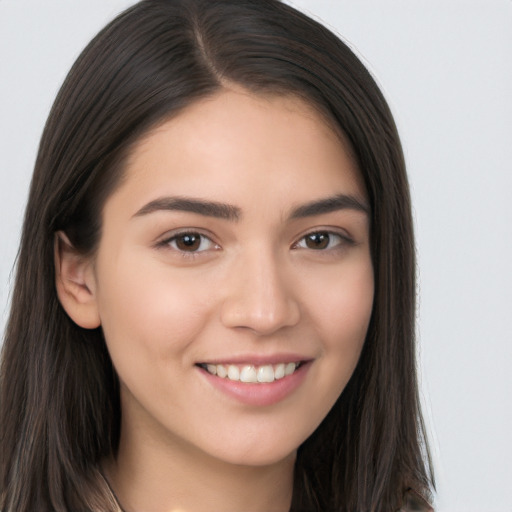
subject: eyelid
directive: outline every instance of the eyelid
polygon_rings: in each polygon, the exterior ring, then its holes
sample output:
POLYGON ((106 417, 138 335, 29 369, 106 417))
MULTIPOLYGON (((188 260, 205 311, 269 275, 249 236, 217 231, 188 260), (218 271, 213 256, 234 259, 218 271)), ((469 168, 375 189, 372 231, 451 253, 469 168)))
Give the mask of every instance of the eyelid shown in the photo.
POLYGON ((318 252, 331 250, 335 250, 341 246, 350 245, 355 245, 356 243, 354 239, 347 233, 339 228, 327 227, 318 227, 309 230, 301 235, 292 245, 292 249, 301 249, 318 251, 318 252), (306 247, 298 247, 299 243, 303 242, 307 237, 314 234, 327 234, 331 236, 335 236, 340 239, 340 243, 336 244, 336 246, 323 249, 313 249, 306 247))
POLYGON ((189 227, 185 228, 181 228, 167 233, 162 237, 155 244, 157 248, 168 248, 182 255, 190 257, 211 250, 215 250, 220 248, 220 245, 216 242, 211 234, 205 234, 204 229, 189 227), (211 243, 212 247, 205 249, 193 251, 186 251, 182 250, 177 247, 172 247, 171 243, 179 237, 187 234, 190 235, 195 235, 207 240, 211 243))
MULTIPOLYGON (((221 248, 219 244, 215 241, 215 237, 209 233, 205 233, 204 228, 187 227, 178 229, 169 232, 162 236, 154 245, 158 248, 167 248, 183 256, 190 257, 198 256, 202 253, 212 250, 217 250, 221 248), (182 250, 177 247, 172 247, 171 243, 181 235, 187 235, 185 234, 196 235, 209 241, 211 245, 206 249, 191 251, 182 250)), ((348 245, 355 245, 356 241, 343 229, 330 226, 320 226, 311 229, 301 234, 291 246, 292 249, 297 249, 314 250, 318 252, 333 250, 348 245), (314 234, 326 234, 337 237, 340 241, 333 247, 329 247, 322 249, 313 249, 306 247, 299 247, 299 244, 305 240, 307 236, 314 234)))

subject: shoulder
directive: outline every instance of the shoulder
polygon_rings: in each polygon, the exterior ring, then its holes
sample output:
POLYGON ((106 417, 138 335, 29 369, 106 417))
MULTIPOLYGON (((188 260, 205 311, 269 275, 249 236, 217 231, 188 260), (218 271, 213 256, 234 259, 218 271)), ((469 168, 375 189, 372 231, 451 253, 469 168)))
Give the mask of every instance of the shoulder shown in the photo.
POLYGON ((416 491, 410 488, 404 495, 403 504, 401 508, 396 512, 434 512, 434 510, 430 504, 416 491))

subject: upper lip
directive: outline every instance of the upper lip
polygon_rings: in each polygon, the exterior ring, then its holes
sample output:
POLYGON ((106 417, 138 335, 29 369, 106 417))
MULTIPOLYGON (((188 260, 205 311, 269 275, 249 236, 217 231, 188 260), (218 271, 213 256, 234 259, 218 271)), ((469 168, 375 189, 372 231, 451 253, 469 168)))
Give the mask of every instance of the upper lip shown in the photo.
POLYGON ((297 363, 304 362, 314 359, 311 357, 294 353, 279 353, 277 354, 264 355, 260 354, 245 354, 233 356, 210 358, 197 362, 201 364, 211 364, 215 365, 222 364, 232 364, 236 365, 247 364, 260 366, 265 365, 270 365, 293 362, 297 363))

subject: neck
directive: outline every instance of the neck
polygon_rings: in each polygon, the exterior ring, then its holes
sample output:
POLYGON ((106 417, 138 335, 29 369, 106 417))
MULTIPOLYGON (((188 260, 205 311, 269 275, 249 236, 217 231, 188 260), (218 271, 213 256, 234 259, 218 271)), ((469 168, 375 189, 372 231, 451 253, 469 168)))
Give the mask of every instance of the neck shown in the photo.
POLYGON ((169 442, 164 446, 149 439, 135 439, 122 434, 117 458, 105 464, 105 473, 117 497, 124 512, 134 512, 144 510, 155 512, 203 512, 207 510, 220 510, 227 512, 288 512, 291 506, 295 453, 283 460, 270 465, 253 467, 254 466, 234 465, 214 458, 192 446, 179 441, 169 442))

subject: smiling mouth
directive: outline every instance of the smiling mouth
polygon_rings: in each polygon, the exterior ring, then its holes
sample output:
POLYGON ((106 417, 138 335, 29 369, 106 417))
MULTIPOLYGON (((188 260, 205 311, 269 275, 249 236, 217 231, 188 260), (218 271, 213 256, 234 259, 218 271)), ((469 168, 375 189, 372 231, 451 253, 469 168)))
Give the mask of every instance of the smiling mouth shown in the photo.
POLYGON ((225 378, 232 381, 246 383, 270 383, 284 378, 293 374, 298 368, 302 366, 303 362, 291 362, 286 363, 259 365, 254 365, 246 364, 242 365, 232 364, 217 364, 199 363, 196 365, 209 373, 220 378, 225 378))

